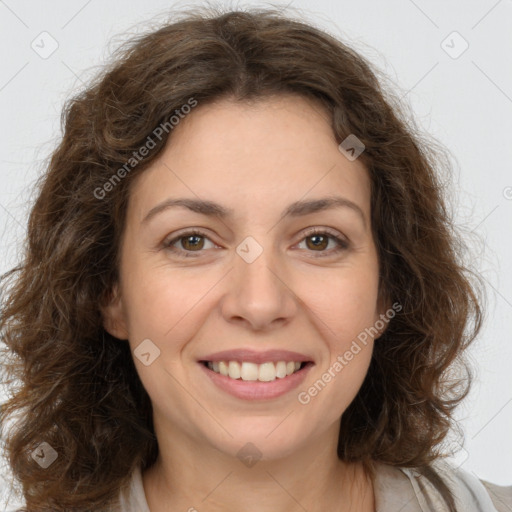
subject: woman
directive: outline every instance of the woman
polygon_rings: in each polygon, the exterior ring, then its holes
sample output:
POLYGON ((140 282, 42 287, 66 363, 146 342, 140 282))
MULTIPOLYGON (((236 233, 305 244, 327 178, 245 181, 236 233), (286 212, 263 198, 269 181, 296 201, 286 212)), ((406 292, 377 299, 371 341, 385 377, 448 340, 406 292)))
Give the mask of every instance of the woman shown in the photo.
POLYGON ((2 425, 21 412, 16 425, 5 433, 5 450, 15 478, 21 483, 26 510, 79 511, 261 510, 418 511, 502 511, 512 507, 512 489, 491 485, 443 462, 443 443, 453 424, 453 410, 468 393, 472 374, 456 372, 465 368, 464 352, 480 329, 481 312, 473 276, 460 264, 459 241, 454 234, 436 173, 439 156, 427 149, 383 91, 368 64, 345 45, 313 27, 273 11, 226 12, 196 10, 128 44, 109 68, 66 107, 64 138, 53 155, 30 216, 25 261, 8 275, 1 322, 8 376, 21 382, 2 411, 2 425))

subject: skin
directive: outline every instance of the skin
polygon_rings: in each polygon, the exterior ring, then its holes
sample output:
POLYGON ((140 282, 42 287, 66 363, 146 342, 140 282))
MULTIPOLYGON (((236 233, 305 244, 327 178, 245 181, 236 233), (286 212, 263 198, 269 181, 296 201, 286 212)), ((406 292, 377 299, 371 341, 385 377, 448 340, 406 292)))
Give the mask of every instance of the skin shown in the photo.
POLYGON ((143 474, 144 489, 151 512, 178 510, 269 512, 309 510, 374 511, 374 491, 360 464, 341 462, 336 453, 341 416, 358 392, 370 365, 373 339, 305 406, 297 401, 297 392, 307 390, 351 345, 354 339, 386 311, 378 296, 378 259, 370 224, 370 179, 360 160, 350 161, 338 150, 327 113, 318 105, 297 95, 283 95, 247 104, 228 99, 196 107, 173 131, 163 155, 133 182, 121 247, 120 280, 111 303, 103 310, 106 330, 121 340, 128 340, 132 351, 146 338, 160 349, 160 355, 147 367, 134 357, 138 373, 153 403, 155 431, 160 451, 157 462, 143 474), (234 348, 293 350, 310 356, 315 363, 301 387, 272 400, 247 401, 229 395, 215 387, 196 362, 200 356, 234 348), (207 198, 234 210, 234 217, 222 220, 194 212, 182 207, 170 208, 143 222, 144 217, 154 206, 170 197, 207 198), (366 220, 348 207, 317 212, 301 217, 279 220, 280 214, 293 201, 316 199, 331 195, 343 196, 359 206, 366 220), (337 244, 333 238, 316 248, 305 232, 310 227, 329 228, 348 240, 349 246, 334 254, 337 244), (173 242, 174 249, 200 256, 181 259, 163 243, 181 237, 185 228, 201 228, 207 236, 189 245, 186 237, 173 242), (237 254, 236 247, 249 235, 264 249, 256 260, 249 264, 237 254), (262 459, 250 468, 243 464, 236 453, 249 441, 262 453, 262 459))

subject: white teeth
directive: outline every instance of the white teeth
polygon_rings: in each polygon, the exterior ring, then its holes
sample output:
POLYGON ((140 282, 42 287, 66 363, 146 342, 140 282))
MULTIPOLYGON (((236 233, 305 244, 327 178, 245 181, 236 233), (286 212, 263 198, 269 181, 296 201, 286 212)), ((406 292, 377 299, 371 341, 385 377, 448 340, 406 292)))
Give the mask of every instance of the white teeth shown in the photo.
POLYGON ((262 363, 259 367, 259 378, 258 380, 266 382, 272 381, 276 379, 276 371, 274 363, 270 362, 262 363))
MULTIPOLYGON (((219 373, 225 376, 228 376, 228 367, 226 363, 227 362, 221 361, 219 363, 219 373)), ((213 370, 213 367, 212 368, 213 370)))
POLYGON ((241 366, 241 370, 240 374, 243 381, 253 381, 258 380, 259 371, 258 370, 258 365, 254 363, 248 362, 243 362, 241 366))
POLYGON ((286 369, 286 363, 283 361, 279 361, 276 365, 276 377, 278 378, 282 378, 286 377, 287 374, 286 369))
POLYGON ((237 379, 240 378, 240 364, 236 361, 229 361, 228 369, 229 373, 229 377, 233 379, 237 379))
POLYGON ((226 361, 220 361, 218 362, 207 362, 208 368, 222 375, 227 376, 233 379, 240 379, 246 381, 256 381, 269 382, 273 381, 277 378, 281 379, 299 370, 301 366, 301 362, 291 362, 280 361, 276 363, 270 362, 266 362, 262 364, 258 364, 250 362, 226 361))

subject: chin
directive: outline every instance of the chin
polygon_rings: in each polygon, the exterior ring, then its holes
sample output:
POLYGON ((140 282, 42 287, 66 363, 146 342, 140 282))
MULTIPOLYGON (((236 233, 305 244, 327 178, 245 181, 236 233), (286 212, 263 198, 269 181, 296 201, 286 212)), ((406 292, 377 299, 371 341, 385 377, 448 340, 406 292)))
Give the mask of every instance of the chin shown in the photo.
POLYGON ((224 425, 226 429, 233 437, 226 434, 222 440, 216 439, 211 439, 212 446, 225 454, 242 460, 245 457, 266 460, 275 460, 284 458, 296 451, 300 450, 307 441, 309 432, 302 428, 292 428, 288 421, 292 421, 293 414, 286 420, 286 413, 279 417, 272 416, 267 418, 253 417, 224 425))

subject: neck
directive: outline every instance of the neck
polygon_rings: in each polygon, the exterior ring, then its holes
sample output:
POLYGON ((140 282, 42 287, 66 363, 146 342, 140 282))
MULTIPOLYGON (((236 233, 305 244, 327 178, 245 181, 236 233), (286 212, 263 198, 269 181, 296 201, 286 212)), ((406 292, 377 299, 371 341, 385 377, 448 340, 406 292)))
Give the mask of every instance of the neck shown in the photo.
POLYGON ((336 451, 339 424, 335 424, 330 435, 331 442, 324 436, 286 456, 270 460, 261 459, 251 465, 245 463, 238 458, 227 455, 210 446, 201 445, 194 439, 159 436, 159 455, 154 465, 143 473, 143 482, 147 500, 151 512, 169 512, 173 510, 200 511, 206 509, 210 512, 233 512, 241 510, 248 512, 279 512, 304 511, 313 512, 327 509, 333 511, 374 511, 374 500, 372 484, 366 476, 361 463, 346 463, 338 459, 336 451))

